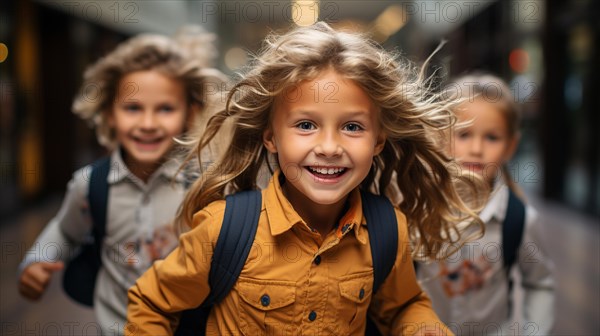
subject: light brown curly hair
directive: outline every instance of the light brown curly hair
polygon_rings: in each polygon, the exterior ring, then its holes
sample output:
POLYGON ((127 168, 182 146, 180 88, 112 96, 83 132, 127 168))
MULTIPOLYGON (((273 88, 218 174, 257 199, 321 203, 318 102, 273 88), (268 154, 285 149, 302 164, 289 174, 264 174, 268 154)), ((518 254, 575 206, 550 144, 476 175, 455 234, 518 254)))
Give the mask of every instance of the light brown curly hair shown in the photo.
POLYGON ((196 115, 196 123, 206 115, 205 110, 218 105, 218 97, 214 93, 226 79, 222 73, 215 69, 211 68, 211 63, 216 54, 216 49, 214 45, 215 36, 206 32, 198 26, 188 26, 181 29, 177 35, 173 37, 153 34, 144 34, 136 36, 122 43, 114 50, 89 67, 84 74, 84 80, 73 103, 73 112, 94 126, 99 143, 109 149, 116 148, 115 137, 108 122, 108 117, 112 110, 113 103, 116 98, 119 82, 127 74, 138 71, 153 70, 159 71, 165 75, 180 81, 184 84, 188 106, 196 115))

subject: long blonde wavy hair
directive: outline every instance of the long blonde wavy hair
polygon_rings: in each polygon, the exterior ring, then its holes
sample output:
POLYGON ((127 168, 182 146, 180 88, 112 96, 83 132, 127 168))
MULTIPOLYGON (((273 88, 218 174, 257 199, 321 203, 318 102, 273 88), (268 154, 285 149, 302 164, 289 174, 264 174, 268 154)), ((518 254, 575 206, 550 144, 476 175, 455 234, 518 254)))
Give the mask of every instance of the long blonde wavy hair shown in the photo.
POLYGON ((326 24, 321 22, 308 27, 297 28, 281 36, 273 35, 267 38, 264 48, 243 77, 229 92, 225 108, 210 119, 203 135, 199 139, 189 158, 202 161, 202 151, 211 141, 226 122, 233 122, 233 137, 221 160, 191 186, 177 215, 176 224, 178 231, 182 232, 192 227, 192 218, 195 213, 213 201, 222 199, 228 193, 257 188, 257 178, 265 164, 277 161, 263 146, 263 133, 269 126, 274 99, 293 85, 315 78, 321 71, 331 68, 343 76, 356 82, 380 108, 381 126, 387 137, 383 151, 375 157, 369 174, 361 184, 361 188, 399 200, 395 204, 407 215, 414 256, 424 258, 440 258, 456 249, 442 249, 445 245, 450 246, 462 240, 460 224, 483 225, 461 194, 473 196, 478 189, 478 180, 459 175, 447 167, 454 162, 445 155, 439 143, 447 135, 443 132, 452 125, 455 119, 451 112, 450 103, 441 101, 429 88, 430 81, 411 64, 384 50, 374 42, 360 35, 336 31, 326 24), (401 200, 397 196, 396 187, 401 192, 401 200))

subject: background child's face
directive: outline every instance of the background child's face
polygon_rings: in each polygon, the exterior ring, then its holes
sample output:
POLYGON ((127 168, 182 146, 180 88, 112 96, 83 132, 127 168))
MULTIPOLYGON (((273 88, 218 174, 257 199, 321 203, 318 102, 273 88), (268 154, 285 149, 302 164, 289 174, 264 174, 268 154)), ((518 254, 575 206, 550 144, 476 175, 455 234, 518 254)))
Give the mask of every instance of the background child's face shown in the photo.
POLYGON ((456 113, 459 122, 471 121, 471 124, 465 127, 457 127, 454 132, 451 153, 469 172, 475 172, 482 175, 491 184, 500 172, 501 166, 509 160, 513 153, 517 142, 515 137, 510 135, 506 118, 501 110, 491 102, 487 101, 483 98, 476 98, 475 100, 461 104, 456 113))
POLYGON ((334 71, 330 70, 322 73, 315 80, 306 81, 278 97, 274 105, 271 129, 265 132, 264 137, 265 145, 270 152, 277 154, 279 163, 287 181, 284 188, 293 204, 336 204, 344 201, 348 193, 360 184, 370 170, 373 157, 381 152, 385 139, 380 133, 377 110, 365 92, 351 80, 345 79, 334 71))
POLYGON ((185 130, 187 105, 184 86, 181 82, 166 76, 156 71, 138 71, 126 75, 120 81, 109 122, 115 131, 117 140, 126 153, 125 161, 131 169, 146 169, 151 168, 162 162, 163 158, 173 146, 173 137, 180 135, 185 130))

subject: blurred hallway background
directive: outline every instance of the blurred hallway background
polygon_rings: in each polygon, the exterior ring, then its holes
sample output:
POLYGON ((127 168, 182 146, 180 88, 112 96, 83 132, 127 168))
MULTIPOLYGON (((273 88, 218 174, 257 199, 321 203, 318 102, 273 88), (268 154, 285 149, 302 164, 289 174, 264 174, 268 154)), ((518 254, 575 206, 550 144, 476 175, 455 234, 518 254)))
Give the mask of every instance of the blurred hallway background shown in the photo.
MULTIPOLYGON (((84 69, 128 37, 145 31, 173 35, 182 24, 198 24, 217 35, 220 53, 216 66, 232 77, 260 47, 263 37, 271 31, 284 31, 295 25, 311 24, 318 18, 335 26, 367 33, 391 50, 397 50, 415 62, 423 62, 443 39, 448 43, 433 58, 429 71, 440 76, 455 76, 467 71, 484 70, 494 72, 509 82, 524 111, 523 138, 511 168, 514 177, 544 218, 545 244, 557 266, 558 296, 555 335, 600 335, 600 134, 600 70, 600 2, 591 0, 429 1, 179 1, 45 1, 0 1, 0 335, 40 334, 45 335, 93 335, 98 333, 91 312, 69 301, 60 290, 60 276, 55 278, 49 291, 39 304, 31 304, 18 296, 16 284, 17 265, 42 228, 56 212, 72 172, 104 154, 91 129, 71 113, 71 104, 81 82, 84 69)), ((90 100, 97 93, 90 90, 90 100)))

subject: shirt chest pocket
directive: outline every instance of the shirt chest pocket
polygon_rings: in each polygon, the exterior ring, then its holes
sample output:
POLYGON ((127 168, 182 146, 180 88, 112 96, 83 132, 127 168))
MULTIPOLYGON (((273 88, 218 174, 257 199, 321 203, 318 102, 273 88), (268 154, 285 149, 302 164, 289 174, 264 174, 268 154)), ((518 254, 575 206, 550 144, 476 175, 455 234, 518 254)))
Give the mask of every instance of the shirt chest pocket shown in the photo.
POLYGON ((368 309, 372 297, 373 277, 373 271, 359 273, 346 276, 340 278, 338 287, 340 304, 339 307, 339 320, 343 327, 347 328, 348 332, 351 332, 365 323, 368 309))
POLYGON ((244 335, 260 335, 278 333, 292 325, 294 314, 293 304, 296 300, 296 286, 295 282, 280 281, 239 278, 236 287, 239 297, 239 325, 241 330, 244 335))

